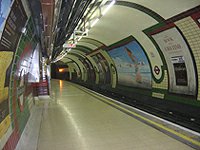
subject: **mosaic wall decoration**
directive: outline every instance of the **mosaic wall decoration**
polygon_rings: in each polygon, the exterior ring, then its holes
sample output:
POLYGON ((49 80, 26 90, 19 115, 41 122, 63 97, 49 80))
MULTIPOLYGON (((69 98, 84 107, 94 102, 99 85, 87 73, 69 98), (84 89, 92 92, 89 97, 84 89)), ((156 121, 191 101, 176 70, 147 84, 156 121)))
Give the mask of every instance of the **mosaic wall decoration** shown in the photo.
MULTIPOLYGON (((27 17, 22 5, 21 1, 17 0, 13 2, 13 4, 6 21, 0 41, 0 68, 1 66, 2 75, 0 78, 0 119, 0 138, 4 135, 10 124, 9 106, 8 97, 8 91, 9 83, 11 68, 11 64, 13 57, 13 55, 16 50, 17 45, 21 34, 21 30, 24 26, 27 20, 27 17)), ((1 10, 5 10, 5 6, 7 8, 4 15, 4 19, 8 12, 9 8, 11 4, 11 1, 7 0, 9 1, 1 1, 1 10)))

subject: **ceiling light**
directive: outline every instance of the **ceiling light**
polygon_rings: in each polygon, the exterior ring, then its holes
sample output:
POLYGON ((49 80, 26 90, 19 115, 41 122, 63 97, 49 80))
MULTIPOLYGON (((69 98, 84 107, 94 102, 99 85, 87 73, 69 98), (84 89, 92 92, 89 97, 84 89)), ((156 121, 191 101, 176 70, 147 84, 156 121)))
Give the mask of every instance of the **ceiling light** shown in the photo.
POLYGON ((111 7, 115 4, 116 0, 113 0, 105 9, 102 13, 102 15, 105 15, 111 7))
POLYGON ((97 18, 93 21, 95 22, 92 22, 91 27, 93 27, 99 20, 99 18, 97 18))
POLYGON ((26 27, 23 27, 21 30, 22 33, 25 34, 27 30, 26 27))

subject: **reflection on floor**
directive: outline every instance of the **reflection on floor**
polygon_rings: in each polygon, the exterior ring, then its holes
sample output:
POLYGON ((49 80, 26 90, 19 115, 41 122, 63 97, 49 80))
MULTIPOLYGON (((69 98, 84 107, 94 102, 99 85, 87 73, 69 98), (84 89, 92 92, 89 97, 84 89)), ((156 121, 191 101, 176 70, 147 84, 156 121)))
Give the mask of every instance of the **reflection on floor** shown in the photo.
POLYGON ((109 105, 106 104, 101 101, 97 100, 92 96, 86 93, 65 81, 53 80, 52 85, 53 100, 47 102, 44 110, 43 111, 43 115, 39 137, 38 144, 38 150, 162 150, 186 150, 193 149, 188 146, 176 140, 141 122, 109 105))

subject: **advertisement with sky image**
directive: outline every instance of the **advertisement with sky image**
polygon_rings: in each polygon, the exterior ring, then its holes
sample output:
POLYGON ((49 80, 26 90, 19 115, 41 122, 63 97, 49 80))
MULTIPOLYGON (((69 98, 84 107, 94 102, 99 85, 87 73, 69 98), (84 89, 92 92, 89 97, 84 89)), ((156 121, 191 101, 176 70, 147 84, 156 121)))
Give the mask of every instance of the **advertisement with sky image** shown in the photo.
POLYGON ((126 86, 136 87, 145 88, 151 89, 151 71, 149 63, 147 58, 143 50, 139 44, 135 41, 132 41, 127 44, 113 49, 109 51, 109 55, 111 56, 115 63, 117 69, 118 77, 118 84, 126 86))

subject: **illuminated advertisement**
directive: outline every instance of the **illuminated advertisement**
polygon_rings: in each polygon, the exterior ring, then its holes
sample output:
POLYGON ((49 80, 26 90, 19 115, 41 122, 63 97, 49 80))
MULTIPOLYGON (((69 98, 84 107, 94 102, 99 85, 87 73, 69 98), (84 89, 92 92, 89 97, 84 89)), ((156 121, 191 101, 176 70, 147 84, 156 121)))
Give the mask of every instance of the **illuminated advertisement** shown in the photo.
POLYGON ((179 31, 174 27, 159 33, 157 33, 153 35, 152 36, 157 43, 164 55, 167 65, 169 73, 169 91, 175 93, 180 93, 191 95, 195 95, 196 93, 196 80, 195 71, 192 58, 190 52, 190 51, 187 45, 179 31))
POLYGON ((112 59, 114 60, 117 71, 118 77, 118 84, 133 87, 147 88, 150 89, 151 87, 151 71, 149 63, 147 58, 143 50, 139 44, 135 41, 132 41, 127 44, 113 49, 108 52, 112 59))

